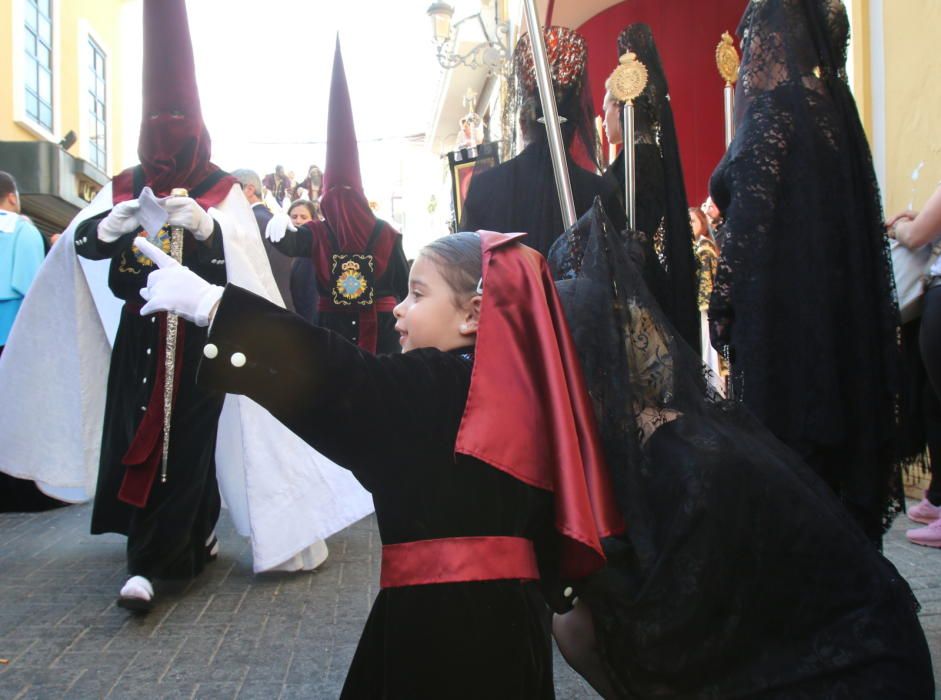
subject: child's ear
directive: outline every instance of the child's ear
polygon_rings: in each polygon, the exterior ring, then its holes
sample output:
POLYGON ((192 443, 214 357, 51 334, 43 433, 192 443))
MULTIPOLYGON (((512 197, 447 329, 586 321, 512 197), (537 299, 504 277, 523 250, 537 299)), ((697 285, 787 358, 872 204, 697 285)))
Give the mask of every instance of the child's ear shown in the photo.
POLYGON ((481 295, 476 295, 468 301, 465 307, 465 317, 463 322, 460 327, 460 331, 462 335, 473 335, 477 333, 479 322, 482 299, 481 295))

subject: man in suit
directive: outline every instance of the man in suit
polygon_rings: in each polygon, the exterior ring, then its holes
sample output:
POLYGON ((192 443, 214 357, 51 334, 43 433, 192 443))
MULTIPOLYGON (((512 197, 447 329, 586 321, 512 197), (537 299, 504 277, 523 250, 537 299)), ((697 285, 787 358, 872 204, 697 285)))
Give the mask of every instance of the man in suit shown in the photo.
POLYGON ((267 223, 271 219, 272 214, 262 200, 262 185, 259 175, 254 171, 247 169, 239 169, 231 173, 238 180, 255 217, 274 277, 287 309, 295 311, 290 284, 292 264, 293 260, 276 249, 270 241, 264 236, 267 223))

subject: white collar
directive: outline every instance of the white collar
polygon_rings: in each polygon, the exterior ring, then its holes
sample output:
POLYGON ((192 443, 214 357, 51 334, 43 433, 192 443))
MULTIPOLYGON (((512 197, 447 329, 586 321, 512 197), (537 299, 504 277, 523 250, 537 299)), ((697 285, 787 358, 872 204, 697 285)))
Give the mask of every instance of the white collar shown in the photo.
POLYGON ((13 233, 20 217, 14 212, 0 209, 0 232, 5 233, 13 233))

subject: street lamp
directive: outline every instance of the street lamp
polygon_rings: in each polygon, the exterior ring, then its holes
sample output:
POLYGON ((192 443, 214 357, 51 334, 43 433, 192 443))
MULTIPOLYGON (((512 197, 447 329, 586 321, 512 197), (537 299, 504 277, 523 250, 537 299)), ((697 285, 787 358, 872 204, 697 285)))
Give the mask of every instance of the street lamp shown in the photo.
POLYGON ((455 9, 447 3, 443 2, 435 2, 428 8, 427 13, 432 22, 433 35, 435 43, 440 45, 445 42, 450 38, 451 30, 451 20, 455 9))
POLYGON ((481 67, 486 67, 497 73, 504 73, 508 70, 510 53, 510 23, 499 19, 499 2, 483 0, 482 4, 493 6, 492 28, 488 26, 483 10, 452 23, 454 7, 446 2, 435 2, 427 9, 427 14, 431 20, 438 62, 444 69, 452 69, 461 65, 474 69, 481 67), (479 43, 463 54, 456 52, 455 47, 458 30, 463 23, 478 21, 485 38, 484 42, 479 43))

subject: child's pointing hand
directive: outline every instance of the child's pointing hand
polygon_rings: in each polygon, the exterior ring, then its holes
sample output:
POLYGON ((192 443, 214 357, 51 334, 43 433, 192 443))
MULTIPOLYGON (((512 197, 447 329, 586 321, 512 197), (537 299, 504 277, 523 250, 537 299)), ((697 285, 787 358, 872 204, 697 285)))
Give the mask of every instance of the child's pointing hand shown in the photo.
POLYGON ((176 314, 200 326, 208 326, 224 288, 207 282, 186 267, 177 262, 162 250, 144 238, 137 238, 135 244, 141 253, 154 262, 158 268, 148 276, 147 287, 140 290, 140 294, 147 302, 140 311, 142 315, 163 311, 176 314))

